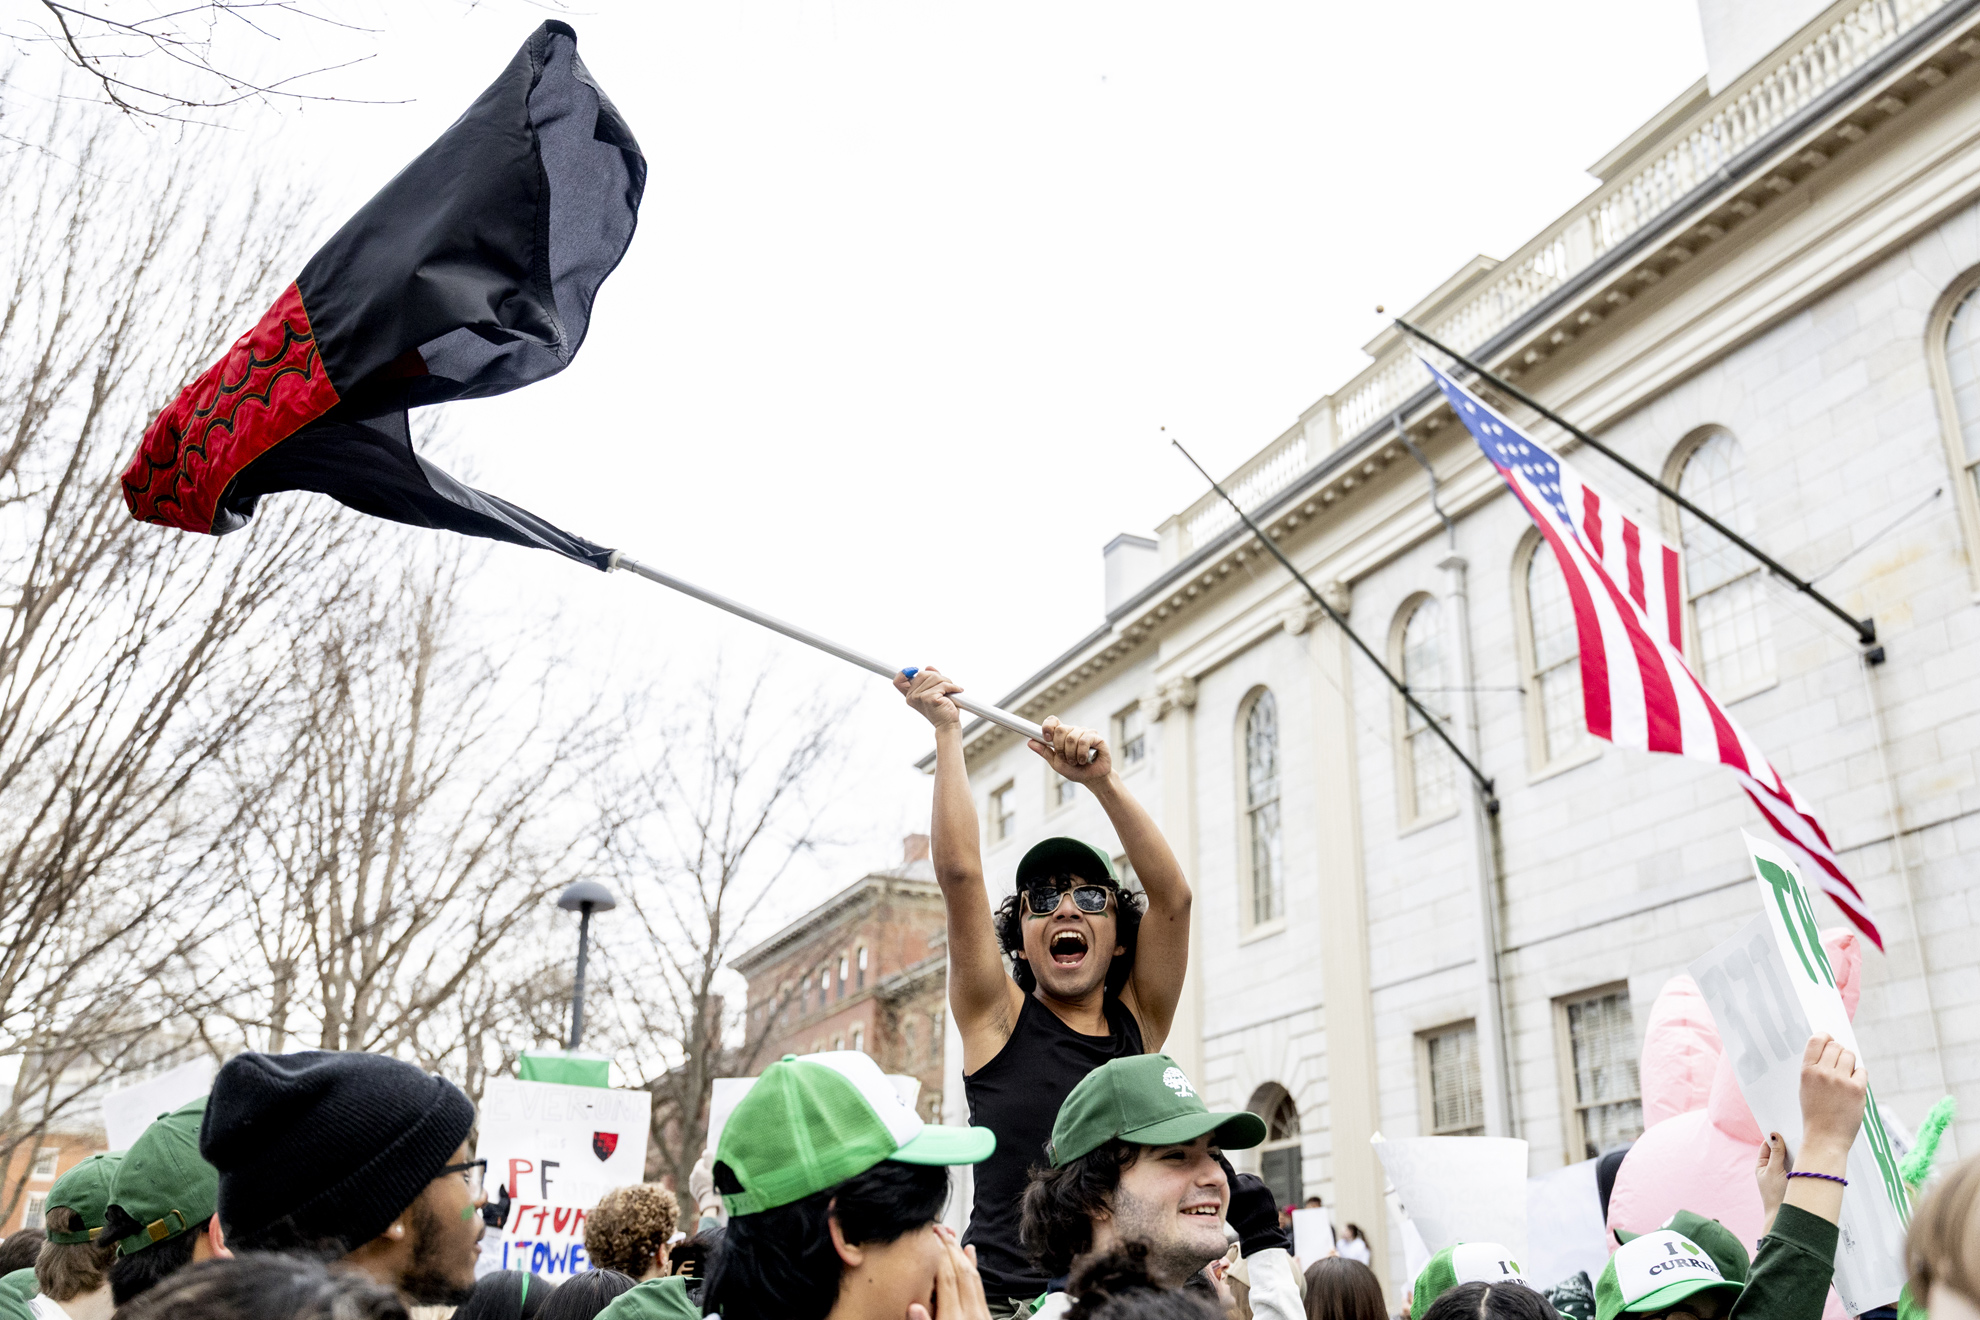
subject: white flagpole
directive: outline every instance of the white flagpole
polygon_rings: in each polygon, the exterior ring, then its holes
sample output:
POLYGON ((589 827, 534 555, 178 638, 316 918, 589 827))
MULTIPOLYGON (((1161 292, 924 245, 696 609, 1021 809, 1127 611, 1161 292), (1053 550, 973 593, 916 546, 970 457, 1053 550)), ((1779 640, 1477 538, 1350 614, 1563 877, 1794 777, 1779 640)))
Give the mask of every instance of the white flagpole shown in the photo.
MULTIPOLYGON (((608 567, 622 569, 692 597, 891 680, 897 674, 915 675, 917 669, 891 666, 871 656, 839 644, 809 630, 781 620, 746 605, 639 562, 621 552, 614 551, 608 567)), ((961 709, 1029 739, 1045 741, 1040 725, 994 706, 980 704, 960 695, 950 698, 961 709)))

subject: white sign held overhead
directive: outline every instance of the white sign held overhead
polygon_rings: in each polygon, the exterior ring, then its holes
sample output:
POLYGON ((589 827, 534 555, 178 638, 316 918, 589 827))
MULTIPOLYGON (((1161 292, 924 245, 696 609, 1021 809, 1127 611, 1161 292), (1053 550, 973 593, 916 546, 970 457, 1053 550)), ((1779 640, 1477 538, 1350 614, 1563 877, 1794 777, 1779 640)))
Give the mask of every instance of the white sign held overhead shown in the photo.
POLYGON ((126 1150, 147 1127, 159 1117, 209 1093, 216 1070, 211 1058, 201 1058, 180 1065, 154 1077, 107 1093, 102 1103, 106 1139, 110 1150, 126 1150))
POLYGON ((1293 1210, 1292 1215, 1294 1254, 1303 1265, 1309 1265, 1333 1252, 1336 1244, 1329 1211, 1323 1207, 1306 1207, 1293 1210))
POLYGON ((1524 1258, 1528 1236, 1526 1210, 1528 1143, 1520 1139, 1480 1137, 1431 1137, 1378 1141, 1373 1144, 1402 1203, 1403 1214, 1416 1226, 1431 1254, 1461 1241, 1497 1242, 1524 1258))
POLYGON ((562 1279, 592 1267, 583 1247, 585 1217, 608 1190, 643 1182, 652 1100, 650 1092, 495 1078, 486 1082, 479 1117, 480 1135, 476 1158, 487 1160, 486 1183, 491 1201, 505 1190, 512 1201, 504 1225, 485 1236, 478 1272, 516 1268, 562 1279))
MULTIPOLYGON (((1824 1033, 1858 1056, 1868 1070, 1816 927, 1811 898, 1792 859, 1771 843, 1744 834, 1758 883, 1763 912, 1730 939, 1694 962, 1689 968, 1712 1012, 1742 1094, 1763 1131, 1780 1131, 1793 1155, 1802 1142, 1799 1083, 1803 1053, 1809 1036, 1824 1033)), ((1845 1309, 1854 1314, 1895 1301, 1905 1280, 1904 1243, 1910 1200, 1876 1107, 1873 1087, 1862 1127, 1848 1155, 1834 1283, 1845 1309)))

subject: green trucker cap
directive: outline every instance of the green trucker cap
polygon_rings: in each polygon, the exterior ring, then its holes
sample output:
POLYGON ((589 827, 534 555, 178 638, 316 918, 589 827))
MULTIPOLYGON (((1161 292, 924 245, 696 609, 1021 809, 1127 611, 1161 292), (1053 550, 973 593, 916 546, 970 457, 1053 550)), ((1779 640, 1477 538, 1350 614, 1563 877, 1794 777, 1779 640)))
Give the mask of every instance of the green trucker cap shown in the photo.
POLYGON ((109 1200, 142 1226, 142 1231, 120 1240, 117 1255, 128 1256, 200 1225, 217 1211, 217 1170, 199 1155, 199 1133, 208 1098, 203 1096, 158 1118, 131 1144, 117 1170, 109 1200))
POLYGON ((1725 1293, 1728 1304, 1739 1295, 1744 1285, 1725 1278, 1720 1269, 1705 1249, 1679 1232, 1661 1228, 1636 1237, 1620 1246, 1610 1258, 1596 1284, 1597 1320, 1612 1320, 1627 1312, 1662 1310, 1701 1291, 1716 1289, 1725 1293))
POLYGON ((1091 881, 1119 885, 1119 874, 1108 854, 1080 840, 1060 836, 1045 839, 1031 847, 1019 861, 1016 871, 1016 883, 1020 889, 1033 880, 1068 875, 1091 881))
POLYGON ((1417 1275, 1411 1290, 1411 1319, 1420 1320, 1436 1300, 1454 1287, 1473 1282, 1516 1284, 1531 1288, 1519 1265, 1505 1246, 1491 1242, 1461 1242, 1436 1252, 1417 1275))
MULTIPOLYGON (((1744 1245, 1736 1235, 1719 1221, 1688 1210, 1678 1210, 1661 1227, 1678 1233, 1703 1248, 1717 1266, 1725 1279, 1742 1284, 1746 1282, 1751 1262, 1744 1245)), ((1618 1229, 1614 1233, 1620 1243, 1627 1243, 1642 1235, 1618 1229)))
POLYGON ((1161 1053, 1112 1059, 1091 1072, 1074 1087, 1059 1110, 1046 1153, 1053 1167, 1060 1167, 1087 1154, 1115 1137, 1137 1145, 1181 1145, 1213 1131, 1224 1150, 1248 1149, 1264 1142, 1267 1130, 1263 1119, 1248 1111, 1211 1113, 1174 1059, 1161 1053))
POLYGON ((985 1127, 952 1128, 924 1123, 872 1059, 861 1051, 834 1051, 803 1056, 788 1055, 765 1070, 735 1107, 721 1133, 716 1154, 715 1179, 730 1215, 752 1214, 786 1205, 834 1186, 886 1160, 928 1166, 973 1165, 989 1157, 996 1147, 995 1134, 985 1127))
POLYGON ((119 1151, 94 1153, 60 1176, 51 1188, 45 1210, 67 1209, 73 1211, 81 1221, 83 1229, 71 1231, 47 1230, 48 1241, 62 1245, 75 1245, 89 1242, 100 1236, 115 1177, 125 1153, 119 1151))

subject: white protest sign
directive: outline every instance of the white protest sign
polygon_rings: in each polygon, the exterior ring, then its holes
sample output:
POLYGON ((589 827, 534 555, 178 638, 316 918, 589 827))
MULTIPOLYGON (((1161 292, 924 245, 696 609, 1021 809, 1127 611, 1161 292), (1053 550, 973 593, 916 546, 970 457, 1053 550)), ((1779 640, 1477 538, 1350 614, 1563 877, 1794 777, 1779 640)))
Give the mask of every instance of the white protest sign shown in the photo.
POLYGON ((583 1247, 585 1215, 608 1190, 643 1182, 652 1101, 651 1092, 496 1078, 486 1082, 479 1117, 480 1133, 477 1159, 487 1159, 487 1189, 492 1200, 505 1189, 512 1201, 504 1227, 484 1238, 481 1270, 526 1269, 558 1280, 591 1268, 583 1247))
POLYGON ((1579 1272, 1587 1272, 1591 1281, 1599 1277, 1609 1257, 1607 1232, 1595 1176, 1598 1160, 1589 1159, 1528 1179, 1526 1187, 1528 1250, 1521 1259, 1528 1279, 1538 1288, 1549 1288, 1579 1272))
POLYGON ((1294 1242, 1293 1254, 1302 1264, 1309 1265, 1335 1251, 1335 1238, 1331 1223, 1330 1211, 1323 1207, 1296 1208, 1292 1213, 1292 1223, 1294 1242))
POLYGON ((126 1150, 157 1118, 209 1093, 216 1070, 211 1058, 201 1058, 178 1066, 154 1077, 107 1093, 101 1103, 108 1150, 126 1150))
MULTIPOLYGON (((1729 940, 1693 963, 1690 970, 1711 1010, 1744 1097, 1763 1131, 1780 1131, 1792 1153, 1800 1149, 1799 1073, 1808 1037, 1826 1033, 1863 1059, 1817 928, 1812 903, 1793 860, 1772 843, 1743 835, 1754 864, 1764 911, 1729 940)), ((1848 1154, 1834 1283, 1845 1309, 1854 1314, 1895 1301, 1905 1280, 1904 1243, 1910 1210, 1909 1201, 1872 1090, 1862 1127, 1848 1154)))
POLYGON ((1463 1241, 1496 1242, 1508 1248, 1515 1257, 1524 1257, 1528 1238, 1526 1207, 1528 1143, 1521 1139, 1477 1137, 1433 1137, 1378 1141, 1373 1144, 1401 1201, 1404 1216, 1418 1228, 1430 1253, 1463 1241))

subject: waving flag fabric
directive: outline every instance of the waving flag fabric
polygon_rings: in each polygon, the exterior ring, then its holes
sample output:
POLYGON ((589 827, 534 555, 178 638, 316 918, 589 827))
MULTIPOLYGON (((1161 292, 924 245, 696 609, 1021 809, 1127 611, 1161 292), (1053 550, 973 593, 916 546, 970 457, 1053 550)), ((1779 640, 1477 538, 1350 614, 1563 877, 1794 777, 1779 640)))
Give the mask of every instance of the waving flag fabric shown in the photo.
POLYGON ((1717 762, 1733 770, 1763 817, 1858 929, 1881 949, 1882 940, 1861 895, 1844 873, 1824 831, 1749 737, 1694 676, 1681 655, 1681 590, 1677 553, 1602 497, 1569 467, 1436 367, 1424 362, 1445 396, 1550 546, 1564 577, 1576 621, 1586 724, 1591 734, 1624 746, 1717 762))
POLYGON ((568 366, 586 336, 594 298, 632 240, 647 164, 627 125, 578 57, 574 30, 552 20, 532 34, 494 83, 445 133, 396 176, 320 249, 262 318, 152 422, 123 478, 124 496, 133 517, 191 531, 223 534, 247 525, 262 494, 288 490, 318 491, 371 515, 553 550, 604 570, 611 553, 494 496, 466 487, 414 451, 407 414, 413 406, 496 395, 548 377, 568 366))

